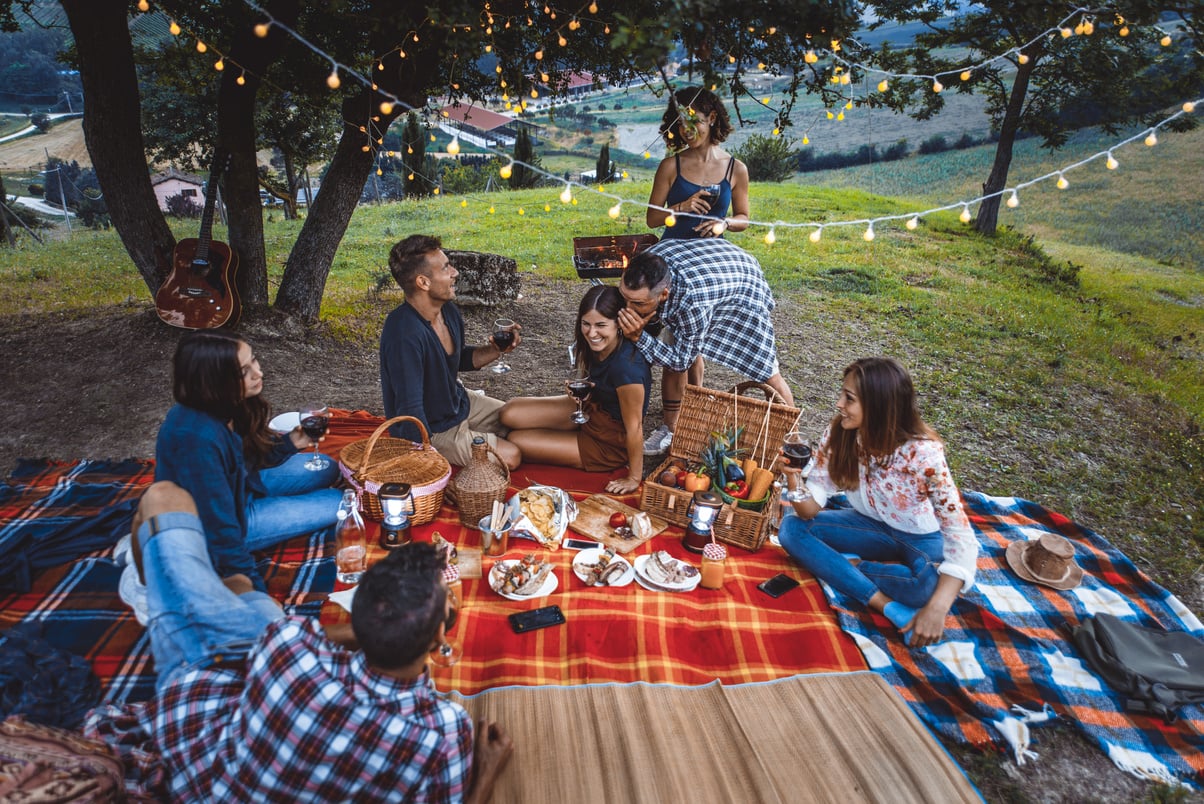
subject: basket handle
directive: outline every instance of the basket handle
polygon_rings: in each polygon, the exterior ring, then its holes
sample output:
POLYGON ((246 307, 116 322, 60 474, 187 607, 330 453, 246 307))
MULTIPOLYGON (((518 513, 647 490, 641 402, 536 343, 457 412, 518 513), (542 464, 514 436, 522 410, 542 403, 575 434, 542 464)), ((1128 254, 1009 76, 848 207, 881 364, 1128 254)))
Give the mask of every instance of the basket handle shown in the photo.
POLYGON ((485 445, 486 449, 497 461, 503 470, 505 474, 507 485, 508 488, 511 477, 511 473, 506 463, 496 451, 487 443, 485 445))
POLYGON ((365 448, 364 456, 361 462, 361 471, 367 468, 370 462, 370 456, 375 445, 382 435, 394 424, 401 422, 411 422, 415 424, 421 433, 422 443, 422 449, 426 450, 431 448, 428 431, 421 421, 414 417, 404 415, 388 419, 375 429, 365 448))
POLYGON ((738 396, 750 389, 756 389, 760 390, 764 393, 766 400, 772 404, 785 404, 784 398, 773 388, 765 383, 751 380, 747 380, 736 384, 729 391, 738 396))

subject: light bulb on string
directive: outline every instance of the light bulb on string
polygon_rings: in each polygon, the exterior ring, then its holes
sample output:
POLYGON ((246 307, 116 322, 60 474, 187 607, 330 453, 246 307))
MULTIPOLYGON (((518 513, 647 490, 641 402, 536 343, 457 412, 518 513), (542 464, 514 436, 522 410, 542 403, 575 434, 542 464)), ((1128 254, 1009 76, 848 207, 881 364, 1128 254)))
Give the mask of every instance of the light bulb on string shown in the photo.
POLYGON ((567 204, 573 200, 571 189, 571 185, 566 184, 559 196, 560 202, 567 204))
POLYGON ((809 239, 812 243, 816 243, 820 242, 823 227, 821 226, 814 229, 809 235, 809 239))
POLYGON ((669 228, 676 226, 677 220, 673 213, 669 213, 665 220, 665 226, 669 228))
POLYGON ((467 199, 462 199, 460 203, 461 208, 465 208, 469 205, 467 199))
POLYGON ((590 14, 596 14, 598 10, 597 2, 592 2, 588 8, 590 14))
POLYGON ((959 216, 959 219, 964 223, 969 223, 972 218, 968 204, 964 204, 962 211, 959 216))
POLYGON ((969 70, 965 70, 960 73, 960 80, 964 82, 969 81, 972 76, 972 72, 969 70))
POLYGON ((932 86, 932 91, 938 94, 943 91, 944 85, 937 79, 935 77, 932 86))
POLYGON ((774 228, 771 227, 766 233, 764 237, 764 242, 768 245, 773 245, 776 241, 776 234, 774 228))
POLYGON ((149 3, 145 0, 139 0, 137 6, 140 11, 145 12, 149 10, 149 3))
POLYGON ((872 222, 868 224, 868 225, 865 231, 862 236, 864 240, 868 242, 872 242, 875 238, 875 234, 872 222))
POLYGON ((914 216, 907 220, 905 225, 908 230, 916 230, 919 224, 919 220, 918 216, 914 216))
POLYGON ((608 211, 608 216, 613 219, 617 219, 621 213, 621 201, 612 206, 608 211))
POLYGON ((377 167, 376 171, 376 175, 378 176, 382 176, 383 174, 383 170, 379 167, 377 167))
POLYGON ((543 208, 545 212, 550 212, 551 208, 550 204, 545 203, 544 207, 543 208))
POLYGON ((1119 162, 1115 158, 1110 150, 1107 155, 1106 166, 1107 170, 1116 170, 1119 166, 1119 162))
POLYGON ((204 53, 207 51, 208 47, 202 40, 198 39, 196 43, 196 49, 198 53, 204 53))
POLYGON ((882 79, 877 86, 877 90, 882 93, 886 92, 889 87, 889 83, 886 79, 882 79))
POLYGON ((1013 190, 1006 201, 1006 206, 1013 209, 1019 207, 1019 200, 1017 191, 1013 190))
POLYGON ((1069 28, 1063 26, 1060 30, 1061 37, 1065 39, 1069 38, 1073 35, 1073 31, 1069 28))
POLYGON ((495 213, 495 208, 492 204, 488 209, 488 214, 492 215, 493 214, 495 213))
POLYGON ((1162 37, 1159 42, 1161 46, 1166 47, 1170 45, 1172 41, 1171 35, 1167 34, 1162 37))
POLYGON ((181 33, 181 29, 179 25, 173 20, 169 26, 169 31, 173 36, 177 36, 181 33))
POLYGON ((1060 173, 1059 172, 1058 177, 1056 184, 1056 187, 1061 190, 1068 189, 1069 183, 1065 176, 1060 173))
POLYGON ((1157 137, 1155 131, 1151 130, 1144 140, 1144 144, 1149 147, 1154 147, 1158 142, 1157 137))
POLYGON ((1182 106, 1182 110, 1186 113, 1190 114, 1194 112, 1196 107, 1195 102, 1187 101, 1182 106))
POLYGON ((341 84, 336 65, 336 67, 332 67, 332 71, 328 76, 326 80, 327 86, 332 90, 337 89, 341 84))
POLYGON ((268 35, 270 27, 269 23, 259 23, 254 26, 253 32, 257 38, 264 38, 268 35))
POLYGON ((394 104, 389 101, 382 101, 379 105, 379 109, 382 114, 386 115, 390 115, 394 108, 394 104))
POLYGON ((220 57, 214 64, 214 69, 219 72, 223 71, 225 67, 224 59, 220 57))
POLYGON ((509 179, 512 174, 512 162, 502 166, 499 171, 499 175, 504 179, 509 179))
POLYGON ((1029 63, 1029 56, 1022 52, 1019 52, 1017 58, 1018 63, 1022 65, 1029 63))
POLYGON ((1118 34, 1122 37, 1126 37, 1130 34, 1130 29, 1126 26, 1122 26, 1118 31, 1118 34))
POLYGON ((1083 26, 1083 35, 1089 36, 1093 34, 1094 30, 1094 26, 1092 21, 1089 19, 1084 21, 1083 26))
POLYGON ((517 211, 517 214, 521 216, 525 215, 525 211, 523 207, 519 207, 517 211))
POLYGON ((245 85, 246 81, 245 76, 245 69, 235 80, 237 85, 241 86, 245 85))
POLYGON ((447 151, 450 155, 455 156, 459 154, 461 149, 458 139, 458 134, 453 137, 447 148, 447 151))
POLYGON ((727 226, 726 221, 720 220, 712 224, 711 229, 712 233, 718 236, 722 235, 726 230, 727 226))

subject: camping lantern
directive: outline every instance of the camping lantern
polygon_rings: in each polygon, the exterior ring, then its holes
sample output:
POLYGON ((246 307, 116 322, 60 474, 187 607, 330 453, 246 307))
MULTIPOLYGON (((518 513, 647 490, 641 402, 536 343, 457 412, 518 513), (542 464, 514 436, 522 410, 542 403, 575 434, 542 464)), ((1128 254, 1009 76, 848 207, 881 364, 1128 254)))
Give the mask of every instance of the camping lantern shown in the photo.
POLYGON ((689 520, 683 540, 683 546, 692 552, 701 553, 705 545, 713 541, 713 524, 723 503, 722 499, 712 491, 701 490, 695 492, 689 506, 687 513, 689 520))
POLYGON ((381 508, 384 513, 379 542, 379 546, 384 549, 392 549, 411 541, 410 517, 414 511, 414 504, 410 484, 395 482, 381 484, 378 492, 381 508))

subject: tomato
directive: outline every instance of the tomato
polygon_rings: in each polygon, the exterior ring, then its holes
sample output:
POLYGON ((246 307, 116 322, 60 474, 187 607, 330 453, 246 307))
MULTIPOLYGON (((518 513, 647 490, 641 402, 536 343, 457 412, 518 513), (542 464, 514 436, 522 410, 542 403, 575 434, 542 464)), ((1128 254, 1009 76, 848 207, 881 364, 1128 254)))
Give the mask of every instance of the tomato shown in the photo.
POLYGON ((628 517, 623 512, 614 512, 609 519, 609 526, 612 528, 618 528, 626 526, 628 523, 628 517))
POLYGON ((679 488, 685 488, 686 479, 689 474, 684 468, 676 472, 675 485, 679 488))

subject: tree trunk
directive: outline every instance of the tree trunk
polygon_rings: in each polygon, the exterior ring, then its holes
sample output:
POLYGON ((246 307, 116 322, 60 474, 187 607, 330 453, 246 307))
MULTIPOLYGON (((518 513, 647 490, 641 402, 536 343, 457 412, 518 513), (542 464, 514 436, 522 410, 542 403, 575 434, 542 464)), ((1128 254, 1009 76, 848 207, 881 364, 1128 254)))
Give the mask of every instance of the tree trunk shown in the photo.
POLYGON ((1038 56, 1032 56, 1026 64, 1019 64, 1000 128, 1000 135, 991 172, 983 185, 983 194, 989 197, 982 202, 975 220, 974 227, 979 233, 992 235, 996 232, 1001 195, 991 195, 1006 187, 1014 145, 1025 101, 1030 78, 1038 60, 1038 56))
POLYGON ((293 161, 291 151, 286 149, 280 149, 283 156, 285 176, 289 194, 289 198, 285 202, 285 220, 293 220, 297 218, 296 197, 299 181, 293 161))
MULTIPOLYGON (((245 69, 245 74, 230 67, 223 74, 218 103, 218 148, 233 154, 233 159, 225 180, 225 197, 229 210, 229 241, 239 257, 239 269, 235 279, 244 311, 266 308, 269 302, 261 200, 259 194, 255 119, 257 91, 261 83, 259 76, 266 74, 269 65, 279 57, 287 36, 273 25, 266 40, 255 37, 250 24, 239 27, 230 54, 230 60, 245 69), (238 75, 243 75, 244 85, 237 84, 238 75)), ((276 18, 290 26, 295 24, 298 11, 296 0, 271 3, 270 10, 276 18)))
MULTIPOLYGON (((290 253, 275 304, 276 308, 306 322, 315 322, 318 318, 325 284, 336 252, 359 200, 374 160, 373 152, 362 147, 369 142, 365 135, 351 126, 346 126, 319 192, 313 199, 301 231, 290 253)), ((342 112, 345 120, 355 120, 363 117, 363 111, 373 99, 365 92, 360 92, 344 101, 342 112)), ((380 116, 380 131, 384 133, 395 114, 380 116)))
POLYGON ((127 24, 128 3, 123 0, 64 0, 63 5, 75 40, 79 61, 81 82, 86 101, 83 123, 86 144, 105 198, 110 218, 126 249, 153 296, 170 272, 175 239, 166 222, 151 185, 141 128, 140 101, 131 40, 127 24))

